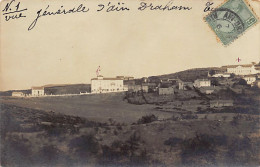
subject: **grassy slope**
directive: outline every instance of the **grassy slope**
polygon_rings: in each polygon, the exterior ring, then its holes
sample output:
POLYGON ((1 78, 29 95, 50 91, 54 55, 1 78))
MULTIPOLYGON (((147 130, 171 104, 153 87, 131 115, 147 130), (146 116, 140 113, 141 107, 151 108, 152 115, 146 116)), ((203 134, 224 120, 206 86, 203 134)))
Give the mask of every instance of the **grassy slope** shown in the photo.
POLYGON ((138 120, 142 116, 149 114, 154 114, 162 118, 166 118, 172 116, 168 113, 162 113, 159 111, 153 110, 154 107, 149 105, 133 105, 129 104, 125 101, 123 101, 124 94, 118 93, 113 93, 111 94, 84 95, 78 96, 56 97, 27 98, 18 98, 6 97, 2 99, 2 103, 12 104, 29 108, 39 109, 47 111, 53 111, 57 113, 61 113, 71 115, 80 116, 94 120, 107 121, 110 117, 120 122, 134 122, 138 120))

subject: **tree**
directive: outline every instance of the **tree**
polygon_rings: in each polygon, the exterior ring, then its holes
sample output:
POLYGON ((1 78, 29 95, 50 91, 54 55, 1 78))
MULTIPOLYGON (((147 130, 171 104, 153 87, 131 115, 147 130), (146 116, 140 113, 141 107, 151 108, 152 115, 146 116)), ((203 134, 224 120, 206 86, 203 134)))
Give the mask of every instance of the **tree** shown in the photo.
POLYGON ((218 80, 215 79, 211 81, 211 84, 214 86, 219 86, 220 85, 218 81, 218 80))
POLYGON ((235 76, 235 74, 233 72, 231 75, 230 73, 230 78, 234 78, 235 76))
POLYGON ((148 78, 150 82, 159 84, 161 80, 160 79, 158 76, 152 76, 148 77, 148 78))
POLYGON ((216 73, 215 70, 210 70, 209 72, 210 76, 214 75, 216 73))
POLYGON ((247 85, 247 84, 246 80, 242 79, 241 78, 238 82, 239 85, 247 85))

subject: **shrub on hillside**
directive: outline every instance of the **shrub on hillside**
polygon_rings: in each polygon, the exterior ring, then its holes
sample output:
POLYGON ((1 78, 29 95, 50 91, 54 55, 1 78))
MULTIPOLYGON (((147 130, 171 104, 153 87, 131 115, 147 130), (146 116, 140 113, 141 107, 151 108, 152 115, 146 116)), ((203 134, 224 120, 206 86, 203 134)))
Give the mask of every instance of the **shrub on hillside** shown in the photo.
POLYGON ((198 119, 198 116, 195 114, 190 113, 186 114, 181 114, 181 119, 198 119))
POLYGON ((253 145, 253 143, 250 138, 246 137, 245 137, 241 139, 233 139, 230 143, 228 151, 226 155, 226 158, 227 164, 232 164, 232 166, 258 166, 259 164, 259 150, 257 146, 253 145))
POLYGON ((86 134, 88 135, 83 135, 79 137, 75 138, 70 141, 69 145, 68 145, 70 149, 74 154, 77 157, 82 160, 86 160, 86 158, 92 156, 92 155, 96 155, 98 154, 100 150, 100 146, 97 140, 93 134, 86 134))
POLYGON ((0 116, 0 123, 1 133, 1 137, 3 138, 7 132, 18 132, 22 131, 22 127, 20 125, 21 123, 13 113, 9 111, 1 111, 0 116))
POLYGON ((246 80, 242 79, 240 79, 237 84, 240 85, 246 86, 247 84, 246 80))
POLYGON ((33 154, 32 151, 31 147, 31 143, 26 139, 17 135, 10 135, 8 139, 7 140, 2 138, 1 139, 1 153, 0 151, 1 157, 1 165, 6 166, 32 166, 31 164, 32 160, 31 158, 33 154))
POLYGON ((234 126, 235 126, 239 124, 239 120, 241 120, 243 118, 242 115, 238 114, 237 115, 233 117, 232 121, 229 123, 234 126))
POLYGON ((47 136, 54 136, 58 137, 59 136, 67 133, 71 134, 75 134, 79 132, 79 128, 78 128, 74 126, 69 124, 65 125, 61 124, 53 124, 49 125, 42 125, 41 128, 46 131, 47 136))
POLYGON ((170 145, 169 146, 173 147, 183 142, 183 139, 174 137, 170 137, 168 140, 164 141, 165 146, 166 145, 170 145))
POLYGON ((196 165, 194 166, 201 165, 213 165, 216 163, 215 156, 216 152, 215 148, 216 144, 213 142, 213 138, 207 135, 195 135, 197 136, 191 139, 184 140, 181 145, 182 150, 181 155, 181 157, 183 165, 196 165))
POLYGON ((70 166, 70 162, 69 164, 70 159, 69 158, 65 153, 58 149, 56 145, 49 144, 51 145, 45 145, 42 147, 40 149, 35 155, 34 159, 35 159, 36 166, 57 166, 58 164, 62 164, 64 166, 70 166))
POLYGON ((136 132, 134 132, 129 138, 128 140, 124 141, 117 140, 112 143, 111 146, 103 145, 102 148, 102 154, 99 158, 99 163, 100 165, 109 166, 143 166, 148 164, 148 160, 149 160, 146 149, 142 147, 144 143, 141 139, 140 133, 136 132))
POLYGON ((148 115, 144 116, 137 121, 137 124, 145 124, 153 122, 158 120, 158 117, 154 116, 156 115, 150 114, 152 115, 148 115))

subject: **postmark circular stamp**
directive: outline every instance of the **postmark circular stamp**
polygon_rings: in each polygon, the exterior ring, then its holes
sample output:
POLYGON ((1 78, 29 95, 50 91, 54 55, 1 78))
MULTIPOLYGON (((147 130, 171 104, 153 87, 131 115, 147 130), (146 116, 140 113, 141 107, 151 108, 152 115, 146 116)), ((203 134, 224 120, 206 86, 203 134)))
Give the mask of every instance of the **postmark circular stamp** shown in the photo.
POLYGON ((213 21, 215 26, 214 28, 218 31, 220 31, 224 33, 232 33, 239 34, 243 32, 244 30, 244 24, 241 18, 234 12, 229 9, 223 8, 219 8, 215 10, 211 13, 211 15, 206 19, 210 19, 207 21, 213 21))
POLYGON ((213 30, 224 45, 228 45, 236 39, 241 35, 249 28, 256 24, 258 21, 258 19, 255 14, 247 3, 243 0, 227 0, 226 2, 219 7, 214 10, 204 18, 211 28, 213 30))
POLYGON ((242 20, 236 13, 229 9, 225 8, 219 8, 217 9, 216 9, 205 19, 209 22, 211 22, 212 29, 217 33, 219 37, 233 39, 237 38, 238 35, 244 32, 244 24, 242 20))

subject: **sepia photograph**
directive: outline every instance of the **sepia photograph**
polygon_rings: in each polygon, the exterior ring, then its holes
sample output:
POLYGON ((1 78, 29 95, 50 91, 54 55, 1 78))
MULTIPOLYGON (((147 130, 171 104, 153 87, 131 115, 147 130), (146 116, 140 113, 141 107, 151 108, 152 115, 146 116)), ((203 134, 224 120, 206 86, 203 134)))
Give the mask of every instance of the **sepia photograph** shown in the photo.
POLYGON ((208 167, 260 167, 260 12, 260 0, 255 0, 0 0, 0 142, 0 167, 208 167))

